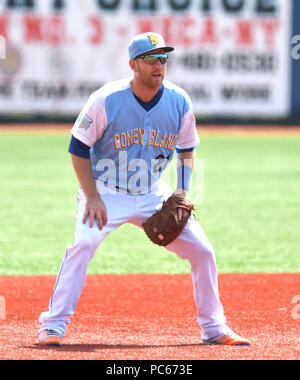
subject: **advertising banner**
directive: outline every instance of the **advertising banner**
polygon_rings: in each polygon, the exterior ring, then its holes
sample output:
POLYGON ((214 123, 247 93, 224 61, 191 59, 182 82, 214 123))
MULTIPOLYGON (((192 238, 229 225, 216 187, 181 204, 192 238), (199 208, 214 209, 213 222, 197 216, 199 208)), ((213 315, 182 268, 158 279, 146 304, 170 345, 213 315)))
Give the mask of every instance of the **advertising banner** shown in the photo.
POLYGON ((78 114, 92 92, 108 81, 131 75, 128 60, 127 46, 132 37, 139 33, 154 31, 162 34, 167 44, 175 47, 175 52, 170 54, 167 79, 186 89, 192 99, 196 115, 202 117, 220 116, 283 117, 289 115, 291 103, 290 95, 291 91, 290 70, 291 60, 290 51, 292 0, 4 0, 0 4, 0 35, 5 43, 6 59, 0 59, 0 114, 45 114, 53 115, 78 114))

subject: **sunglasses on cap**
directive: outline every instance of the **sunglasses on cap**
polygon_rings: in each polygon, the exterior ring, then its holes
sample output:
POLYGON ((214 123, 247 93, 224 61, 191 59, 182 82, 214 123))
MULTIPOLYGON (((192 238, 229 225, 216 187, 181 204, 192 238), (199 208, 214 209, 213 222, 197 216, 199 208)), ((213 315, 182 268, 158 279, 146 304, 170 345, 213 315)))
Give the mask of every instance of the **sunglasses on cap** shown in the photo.
POLYGON ((155 65, 159 60, 162 65, 166 64, 168 59, 168 55, 166 54, 152 54, 148 55, 143 55, 136 57, 142 59, 145 63, 151 65, 155 65))

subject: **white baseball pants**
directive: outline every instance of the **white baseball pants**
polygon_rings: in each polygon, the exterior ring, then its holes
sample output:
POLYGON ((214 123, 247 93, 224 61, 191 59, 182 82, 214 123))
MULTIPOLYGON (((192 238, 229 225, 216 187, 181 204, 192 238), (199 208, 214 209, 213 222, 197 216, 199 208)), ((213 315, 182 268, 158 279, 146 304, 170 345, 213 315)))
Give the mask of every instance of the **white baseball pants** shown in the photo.
MULTIPOLYGON (((154 192, 144 195, 135 196, 114 191, 99 183, 97 184, 98 190, 107 208, 108 222, 101 232, 95 222, 94 226, 91 230, 88 221, 84 226, 82 222, 86 200, 82 190, 79 190, 78 201, 78 209, 76 219, 76 228, 74 245, 67 250, 59 272, 49 305, 49 310, 41 314, 39 318, 41 324, 39 332, 45 329, 57 330, 62 338, 65 334, 66 326, 70 321, 67 317, 73 315, 84 286, 89 263, 95 254, 97 249, 106 236, 124 223, 131 223, 141 228, 143 222, 162 206, 162 202, 168 198, 173 192, 161 180, 154 192)), ((204 232, 198 222, 191 219, 184 230, 178 238, 166 248, 176 254, 181 258, 189 261, 191 265, 191 272, 194 290, 194 295, 197 308, 197 319, 202 331, 202 339, 208 340, 223 335, 227 330, 226 321, 219 297, 218 284, 218 275, 214 251, 204 232)))

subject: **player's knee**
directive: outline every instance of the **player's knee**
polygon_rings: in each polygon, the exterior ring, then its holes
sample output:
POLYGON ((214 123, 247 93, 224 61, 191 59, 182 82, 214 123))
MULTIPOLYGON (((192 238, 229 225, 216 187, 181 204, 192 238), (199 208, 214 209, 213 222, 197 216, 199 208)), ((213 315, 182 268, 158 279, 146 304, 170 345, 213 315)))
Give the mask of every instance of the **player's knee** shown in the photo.
POLYGON ((215 253, 213 247, 210 245, 202 246, 204 245, 199 244, 199 245, 195 247, 191 256, 190 257, 190 261, 198 262, 201 261, 211 261, 215 262, 216 258, 215 257, 215 253))
POLYGON ((82 237, 77 241, 77 245, 78 245, 80 251, 88 254, 91 256, 93 256, 94 255, 96 251, 98 246, 98 242, 90 237, 84 236, 86 237, 82 237))
POLYGON ((208 246, 203 250, 203 254, 206 255, 209 260, 211 260, 215 261, 215 252, 212 246, 208 246))

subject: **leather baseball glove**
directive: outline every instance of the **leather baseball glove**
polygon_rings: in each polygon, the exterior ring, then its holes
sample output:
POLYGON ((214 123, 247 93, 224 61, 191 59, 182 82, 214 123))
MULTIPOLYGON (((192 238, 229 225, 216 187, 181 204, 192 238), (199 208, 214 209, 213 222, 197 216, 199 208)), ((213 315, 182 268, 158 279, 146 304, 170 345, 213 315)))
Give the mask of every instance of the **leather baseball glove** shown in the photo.
POLYGON ((172 195, 168 200, 164 202, 162 208, 143 223, 143 227, 145 232, 151 241, 156 244, 162 246, 167 246, 177 238, 180 234, 186 225, 190 217, 194 207, 190 200, 186 198, 181 197, 177 195, 172 195), (183 213, 181 221, 179 221, 178 214, 178 208, 184 209, 188 211, 187 213, 183 213))

